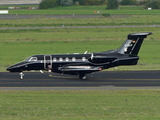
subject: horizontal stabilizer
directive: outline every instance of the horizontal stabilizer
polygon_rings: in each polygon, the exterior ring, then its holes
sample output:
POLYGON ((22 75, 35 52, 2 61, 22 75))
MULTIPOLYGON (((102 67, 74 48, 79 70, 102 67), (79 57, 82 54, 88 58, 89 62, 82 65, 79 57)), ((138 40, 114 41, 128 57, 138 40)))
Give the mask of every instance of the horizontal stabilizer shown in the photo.
POLYGON ((133 33, 128 35, 128 39, 135 40, 138 38, 146 38, 147 36, 152 34, 152 32, 144 32, 140 33, 133 33))

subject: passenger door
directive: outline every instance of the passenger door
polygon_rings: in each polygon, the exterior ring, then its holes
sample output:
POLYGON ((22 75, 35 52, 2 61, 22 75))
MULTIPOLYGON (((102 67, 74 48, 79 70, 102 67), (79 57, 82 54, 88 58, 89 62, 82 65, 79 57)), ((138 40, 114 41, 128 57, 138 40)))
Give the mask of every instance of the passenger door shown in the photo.
POLYGON ((47 70, 51 70, 52 68, 52 56, 50 55, 44 55, 44 69, 47 70))

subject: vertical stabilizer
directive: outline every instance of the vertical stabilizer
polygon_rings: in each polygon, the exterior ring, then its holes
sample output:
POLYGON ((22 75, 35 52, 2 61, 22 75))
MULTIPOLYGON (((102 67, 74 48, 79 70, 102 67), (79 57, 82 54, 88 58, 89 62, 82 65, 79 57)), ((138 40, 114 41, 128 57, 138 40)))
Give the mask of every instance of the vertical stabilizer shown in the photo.
POLYGON ((150 32, 145 32, 143 33, 135 33, 129 34, 127 39, 122 46, 118 49, 118 53, 123 54, 127 54, 138 55, 138 53, 143 42, 144 38, 148 37, 146 36, 153 34, 150 32))

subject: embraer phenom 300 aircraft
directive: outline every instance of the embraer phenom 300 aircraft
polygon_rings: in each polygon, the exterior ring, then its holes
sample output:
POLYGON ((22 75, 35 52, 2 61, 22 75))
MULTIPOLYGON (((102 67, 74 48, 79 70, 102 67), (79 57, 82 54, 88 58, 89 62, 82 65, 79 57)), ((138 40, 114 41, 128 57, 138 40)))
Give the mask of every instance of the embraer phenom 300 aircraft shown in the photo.
POLYGON ((66 54, 46 55, 36 55, 32 56, 21 62, 13 65, 7 68, 8 71, 13 72, 20 72, 20 77, 22 80, 24 75, 22 71, 40 70, 40 71, 44 70, 57 73, 74 75, 78 75, 80 79, 84 79, 83 80, 87 79, 86 73, 87 74, 99 71, 113 67, 125 65, 136 65, 139 59, 138 53, 142 44, 143 41, 147 36, 153 34, 150 32, 144 32, 142 33, 135 33, 129 34, 127 39, 121 47, 117 49, 113 50, 95 53, 74 54, 66 54))

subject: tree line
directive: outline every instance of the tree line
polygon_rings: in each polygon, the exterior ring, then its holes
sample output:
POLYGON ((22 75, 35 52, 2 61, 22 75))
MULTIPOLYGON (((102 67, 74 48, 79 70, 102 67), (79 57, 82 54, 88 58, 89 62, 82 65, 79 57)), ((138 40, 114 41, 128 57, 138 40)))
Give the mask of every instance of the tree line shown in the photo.
POLYGON ((67 6, 78 5, 76 6, 81 5, 105 5, 107 6, 106 9, 118 9, 119 5, 144 5, 147 9, 147 7, 151 7, 153 9, 160 9, 160 1, 158 0, 139 0, 141 1, 133 0, 42 0, 40 4, 39 3, 39 8, 42 9, 46 9, 55 7, 60 6, 67 6))

